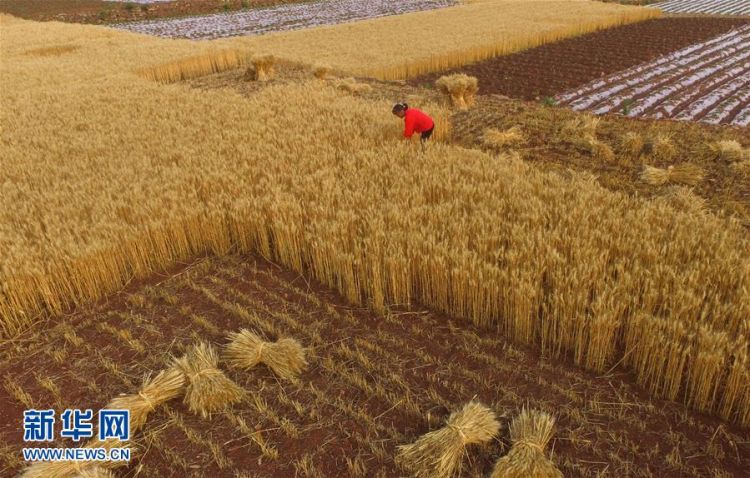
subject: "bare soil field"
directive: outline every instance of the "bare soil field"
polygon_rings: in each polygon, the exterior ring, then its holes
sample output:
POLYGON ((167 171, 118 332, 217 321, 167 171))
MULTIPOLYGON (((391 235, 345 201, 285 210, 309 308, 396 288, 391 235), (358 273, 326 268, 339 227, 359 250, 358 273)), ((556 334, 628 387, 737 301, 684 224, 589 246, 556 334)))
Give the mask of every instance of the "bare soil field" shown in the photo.
POLYGON ((226 333, 246 327, 270 337, 295 337, 308 348, 310 367, 294 382, 281 382, 263 365, 247 372, 225 372, 247 392, 246 398, 228 411, 203 419, 193 414, 177 399, 154 411, 142 432, 134 439, 134 459, 117 477, 175 477, 179 476, 262 477, 391 477, 403 474, 394 464, 395 447, 441 425, 449 412, 474 397, 489 405, 502 419, 501 439, 473 449, 462 476, 486 476, 496 459, 508 451, 507 421, 524 405, 552 412, 558 421, 551 449, 553 459, 567 477, 620 476, 708 476, 739 477, 750 464, 750 434, 687 410, 679 404, 646 398, 624 373, 612 370, 599 376, 513 346, 491 332, 420 310, 392 310, 383 317, 348 305, 337 294, 256 256, 207 257, 131 285, 105 300, 51 320, 35 332, 19 336, 2 349, 0 372, 4 385, 0 390, 0 475, 9 476, 20 470, 19 451, 23 444, 18 422, 25 407, 100 407, 119 393, 135 393, 144 375, 167 366, 169 359, 199 340, 224 345, 226 333))
POLYGON ((299 3, 294 0, 176 0, 152 3, 133 3, 117 1, 84 0, 0 0, 0 13, 7 13, 22 18, 39 21, 61 21, 75 23, 104 24, 164 18, 181 17, 269 6, 287 3, 299 3))
POLYGON ((654 60, 591 82, 556 96, 560 104, 579 110, 591 111, 596 114, 619 113, 627 116, 702 122, 745 127, 750 125, 750 25, 744 25, 707 41, 694 44, 654 60))
POLYGON ((604 76, 657 58, 698 42, 710 39, 731 29, 749 23, 747 19, 725 18, 662 18, 611 28, 577 37, 563 40, 513 54, 477 63, 446 72, 427 75, 411 80, 413 84, 431 83, 442 74, 461 72, 478 77, 480 85, 480 94, 497 94, 529 100, 538 100, 558 94, 604 76))

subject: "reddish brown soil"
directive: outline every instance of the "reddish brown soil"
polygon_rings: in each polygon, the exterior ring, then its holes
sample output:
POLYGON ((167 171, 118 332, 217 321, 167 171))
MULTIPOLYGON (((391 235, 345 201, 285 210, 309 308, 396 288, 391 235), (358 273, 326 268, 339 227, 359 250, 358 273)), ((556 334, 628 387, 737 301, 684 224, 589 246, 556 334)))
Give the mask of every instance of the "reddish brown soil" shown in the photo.
POLYGON ((53 20, 66 22, 102 24, 151 19, 187 16, 237 10, 245 8, 254 8, 285 3, 299 3, 304 0, 179 0, 149 4, 141 4, 95 0, 0 0, 0 13, 8 13, 18 17, 40 21, 49 21, 53 20))
POLYGON ((178 477, 196 474, 215 477, 364 476, 394 477, 403 474, 392 462, 396 447, 440 426, 450 411, 475 397, 494 409, 504 425, 498 441, 471 449, 464 476, 487 476, 494 461, 508 450, 508 420, 524 405, 547 410, 559 419, 549 450, 565 476, 739 476, 750 467, 750 434, 685 409, 679 404, 648 399, 626 374, 614 371, 599 377, 508 344, 493 332, 420 310, 395 311, 384 317, 347 305, 332 291, 255 257, 206 258, 173 274, 134 284, 105 301, 64 316, 51 318, 48 324, 7 344, 0 353, 0 453, 0 476, 10 476, 22 467, 19 456, 23 405, 7 391, 9 382, 21 386, 37 407, 100 407, 119 393, 134 393, 144 374, 164 369, 171 355, 182 354, 186 346, 202 339, 221 345, 226 333, 244 327, 294 337, 310 348, 310 367, 296 384, 278 381, 263 365, 248 372, 226 372, 250 393, 248 400, 234 407, 231 417, 241 417, 279 452, 277 458, 262 455, 258 445, 234 425, 226 413, 203 419, 191 414, 178 398, 154 412, 135 440, 140 447, 131 464, 117 476, 178 477), (62 335, 67 325, 84 341, 76 348, 62 335), (62 391, 57 396, 39 385, 39 379, 51 378, 62 391), (115 338, 110 328, 129 330, 137 344, 115 338))
POLYGON ((662 55, 716 36, 736 26, 748 23, 749 19, 697 17, 668 17, 609 29, 545 45, 514 54, 485 61, 440 73, 427 75, 410 80, 415 85, 431 83, 441 75, 460 72, 479 78, 480 94, 497 94, 529 100, 538 100, 558 94, 598 78, 654 59, 662 55))

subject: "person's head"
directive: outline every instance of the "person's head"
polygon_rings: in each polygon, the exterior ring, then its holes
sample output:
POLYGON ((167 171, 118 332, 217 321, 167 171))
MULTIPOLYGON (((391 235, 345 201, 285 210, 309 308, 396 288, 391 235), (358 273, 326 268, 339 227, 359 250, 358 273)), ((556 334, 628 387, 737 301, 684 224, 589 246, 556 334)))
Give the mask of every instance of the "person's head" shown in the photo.
POLYGON ((404 102, 400 102, 402 103, 397 103, 393 106, 392 111, 392 113, 400 118, 403 118, 408 108, 408 105, 404 102))

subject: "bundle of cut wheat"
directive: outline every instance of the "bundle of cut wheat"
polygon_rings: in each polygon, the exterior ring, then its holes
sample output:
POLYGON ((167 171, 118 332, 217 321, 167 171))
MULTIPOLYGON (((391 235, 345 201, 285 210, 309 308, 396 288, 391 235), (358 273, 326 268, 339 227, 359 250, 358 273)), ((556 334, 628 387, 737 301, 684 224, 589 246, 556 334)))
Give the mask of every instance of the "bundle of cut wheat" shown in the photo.
POLYGON ((272 55, 255 55, 250 60, 251 65, 246 72, 244 80, 267 81, 273 78, 275 72, 274 67, 276 63, 276 58, 272 55))
MULTIPOLYGON (((76 461, 60 461, 56 462, 35 462, 21 473, 20 478, 78 478, 82 477, 99 478, 108 478, 101 469, 125 464, 126 462, 77 461, 76 461), (93 475, 90 473, 99 473, 93 475)), ((114 448, 121 448, 127 445, 132 449, 132 444, 126 445, 118 439, 109 439, 102 441, 96 439, 89 442, 83 447, 89 449, 97 449, 101 448, 108 451, 114 448)))
POLYGON ((467 109, 474 104, 478 88, 478 82, 477 78, 469 76, 465 74, 452 74, 454 75, 443 76, 438 79, 435 84, 438 89, 450 97, 452 104, 456 107, 463 110, 467 109))
POLYGON ((417 439, 414 443, 398 447, 397 461, 399 465, 408 470, 419 478, 449 478, 456 472, 459 467, 467 445, 486 442, 490 440, 498 433, 500 425, 494 413, 487 407, 480 403, 474 402, 469 402, 459 411, 452 413, 443 428, 428 433, 417 439))
POLYGON ((205 417, 209 416, 212 412, 220 410, 240 400, 244 394, 243 390, 218 369, 218 356, 213 347, 204 342, 194 346, 184 356, 174 360, 175 366, 180 369, 187 379, 187 386, 184 400, 191 411, 205 417))
POLYGON ((263 341, 260 336, 246 329, 242 329, 238 332, 229 334, 230 343, 226 346, 224 355, 226 360, 231 366, 242 369, 249 369, 260 363, 264 363, 279 377, 290 379, 297 377, 307 365, 304 348, 295 339, 283 338, 273 342, 263 341))
POLYGON ((733 163, 731 167, 734 172, 739 175, 746 178, 750 178, 750 159, 746 160, 733 163))
POLYGON ((745 150, 737 140, 721 140, 714 143, 709 146, 709 149, 720 159, 734 162, 743 160, 750 152, 750 150, 745 150))
POLYGON ((674 160, 677 154, 677 148, 670 136, 663 134, 657 134, 656 136, 645 141, 642 151, 654 160, 661 162, 670 162, 674 160))
POLYGON ((372 88, 369 84, 363 83, 359 83, 353 78, 349 77, 340 81, 338 84, 338 88, 354 95, 359 95, 371 92, 372 88))
POLYGON ((485 131, 482 138, 483 143, 488 146, 494 148, 501 148, 520 143, 526 140, 520 127, 514 126, 505 130, 499 130, 494 128, 490 128, 485 131))
POLYGON ((665 194, 660 198, 665 202, 674 208, 679 210, 698 214, 706 211, 707 207, 706 200, 700 196, 694 193, 692 189, 684 186, 673 186, 667 190, 665 194))
POLYGON ((589 114, 581 114, 574 117, 574 118, 563 123, 560 132, 563 139, 567 141, 575 141, 585 136, 590 136, 595 137, 601 120, 599 118, 589 114))
POLYGON ((317 78, 323 80, 327 78, 331 71, 331 67, 327 65, 318 64, 313 67, 313 75, 317 78))
POLYGON ((614 161, 615 157, 614 153, 610 146, 596 138, 594 135, 586 134, 583 136, 578 138, 575 142, 575 144, 590 153, 592 157, 605 162, 610 162, 614 161))
POLYGON ((508 454, 498 460, 493 470, 491 478, 562 478, 562 474, 545 455, 544 448, 552 437, 554 424, 554 418, 545 412, 523 409, 519 415, 512 421, 510 428, 512 447, 508 454))
POLYGON ((112 471, 101 466, 93 466, 85 468, 78 473, 72 478, 116 478, 112 471))
POLYGON ((130 430, 132 434, 142 427, 145 423, 149 413, 163 403, 177 396, 183 391, 185 384, 185 376, 181 370, 175 367, 162 371, 154 378, 145 382, 142 388, 138 393, 115 398, 107 405, 107 409, 126 409, 130 411, 130 430))
POLYGON ((673 183, 693 186, 698 184, 704 178, 704 171, 699 167, 689 163, 685 163, 675 166, 670 166, 666 169, 657 168, 652 166, 645 166, 640 178, 647 183, 652 185, 659 186, 668 183, 673 183))
POLYGON ((621 147, 623 152, 628 155, 634 158, 638 158, 643 150, 645 144, 643 138, 639 133, 635 132, 626 132, 621 138, 621 147))

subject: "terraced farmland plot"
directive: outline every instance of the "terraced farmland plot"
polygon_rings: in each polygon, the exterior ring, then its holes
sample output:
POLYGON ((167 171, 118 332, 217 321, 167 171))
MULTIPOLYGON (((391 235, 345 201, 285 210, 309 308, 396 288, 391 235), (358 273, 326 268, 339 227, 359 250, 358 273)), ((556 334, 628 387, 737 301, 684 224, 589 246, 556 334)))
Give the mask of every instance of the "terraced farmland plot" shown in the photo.
POLYGON ((750 26, 744 26, 707 41, 690 46, 655 60, 614 74, 558 96, 559 103, 577 110, 587 110, 596 114, 621 113, 633 117, 698 121, 713 124, 730 124, 736 126, 750 126, 750 26))
MULTIPOLYGON (((387 478, 407 475, 393 462, 397 447, 443 425, 448 413, 475 396, 501 416, 504 426, 522 405, 553 412, 557 420, 550 448, 554 461, 566 477, 618 476, 739 476, 750 464, 750 433, 726 424, 716 436, 717 420, 686 410, 675 402, 646 399, 628 375, 618 370, 601 377, 512 345, 495 333, 430 312, 396 310, 382 317, 346 304, 340 295, 253 255, 203 258, 167 277, 156 275, 100 303, 57 319, 42 329, 19 337, 0 350, 0 404, 0 476, 12 476, 24 469, 20 449, 25 446, 19 428, 27 404, 60 410, 72 406, 99 409, 113 397, 137 391, 144 375, 168 368, 170 360, 198 341, 208 341, 221 351, 229 333, 246 327, 270 338, 292 337, 308 348, 308 367, 296 381, 281 380, 263 364, 242 372, 221 362, 220 367, 246 394, 240 402, 205 419, 192 413, 179 396, 157 407, 132 439, 132 463, 113 471, 118 478, 205 476, 220 478, 278 477, 360 477, 387 478), (668 453, 643 453, 662 448, 668 442, 668 453), (679 463, 665 458, 664 454, 683 457, 679 463)), ((487 476, 497 458, 508 453, 508 434, 504 431, 493 443, 471 447, 460 477, 487 476)), ((53 446, 71 445, 59 435, 53 446)))
POLYGON ((269 8, 165 20, 158 20, 119 24, 114 27, 141 33, 173 38, 208 39, 236 36, 255 35, 276 31, 286 31, 330 24, 334 24, 451 6, 455 4, 456 0, 372 0, 365 2, 357 0, 335 0, 278 6, 269 8))
POLYGON ((750 15, 750 1, 746 0, 670 0, 653 5, 668 13, 689 13, 712 14, 741 15, 750 15))

